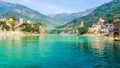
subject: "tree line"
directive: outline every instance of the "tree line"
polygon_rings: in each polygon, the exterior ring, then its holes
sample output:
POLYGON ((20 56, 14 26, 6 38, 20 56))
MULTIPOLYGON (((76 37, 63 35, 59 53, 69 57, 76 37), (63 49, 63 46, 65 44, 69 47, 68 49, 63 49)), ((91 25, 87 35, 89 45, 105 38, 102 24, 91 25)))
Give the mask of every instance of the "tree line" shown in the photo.
POLYGON ((12 20, 0 21, 0 29, 4 31, 4 30, 9 31, 16 31, 18 29, 23 32, 27 32, 36 33, 40 33, 40 29, 41 23, 39 22, 35 24, 29 23, 26 22, 19 25, 18 24, 17 22, 16 24, 16 19, 13 17, 8 18, 12 20), (18 25, 18 26, 17 27, 17 25, 18 25))

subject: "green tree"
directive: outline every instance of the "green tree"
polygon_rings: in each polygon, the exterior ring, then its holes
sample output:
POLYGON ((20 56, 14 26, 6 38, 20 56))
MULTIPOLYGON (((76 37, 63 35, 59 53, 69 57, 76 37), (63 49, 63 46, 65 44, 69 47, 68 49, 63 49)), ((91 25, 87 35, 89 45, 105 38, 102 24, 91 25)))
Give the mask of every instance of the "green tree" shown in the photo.
POLYGON ((5 23, 7 22, 0 21, 0 27, 3 29, 1 30, 7 29, 5 30, 10 30, 10 27, 5 23))
POLYGON ((27 32, 31 32, 33 30, 31 24, 27 23, 24 23, 20 25, 21 31, 27 32))
POLYGON ((9 17, 11 18, 15 21, 16 21, 15 17, 11 16, 13 17, 9 17))
POLYGON ((105 21, 102 23, 105 25, 108 23, 105 21))
POLYGON ((79 27, 78 30, 79 34, 84 34, 88 32, 88 28, 86 27, 79 27))
POLYGON ((16 19, 14 17, 10 17, 10 21, 9 19, 8 23, 10 26, 11 30, 15 31, 13 30, 15 30, 16 19))
POLYGON ((35 24, 42 25, 41 22, 39 22, 35 24))
POLYGON ((24 23, 19 26, 21 29, 21 31, 28 32, 36 33, 40 33, 40 27, 41 23, 32 24, 26 23, 24 23))
POLYGON ((40 24, 34 24, 33 28, 33 32, 40 33, 40 24))

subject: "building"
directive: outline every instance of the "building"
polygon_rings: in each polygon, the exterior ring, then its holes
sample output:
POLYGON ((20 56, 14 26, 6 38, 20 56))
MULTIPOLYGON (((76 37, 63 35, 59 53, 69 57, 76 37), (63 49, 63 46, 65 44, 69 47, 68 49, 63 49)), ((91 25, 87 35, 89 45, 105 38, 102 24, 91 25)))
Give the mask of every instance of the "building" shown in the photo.
POLYGON ((22 18, 19 19, 19 24, 27 23, 31 24, 29 23, 33 23, 29 20, 26 20, 22 18))
POLYGON ((113 25, 112 24, 108 24, 104 25, 104 21, 101 17, 98 22, 96 23, 98 24, 93 24, 91 28, 89 28, 88 32, 94 34, 99 34, 106 35, 113 31, 113 25))
POLYGON ((32 22, 28 20, 27 23, 31 24, 32 22))
POLYGON ((0 17, 0 21, 6 22, 7 20, 7 18, 4 18, 0 17))
POLYGON ((96 23, 98 24, 94 24, 94 22, 91 28, 89 28, 88 32, 96 34, 100 33, 101 28, 103 25, 104 20, 101 18, 100 18, 98 22, 96 23))
POLYGON ((100 18, 97 24, 99 25, 103 25, 104 20, 100 17, 100 18))
POLYGON ((23 18, 20 18, 19 21, 20 24, 22 24, 26 22, 23 18))
POLYGON ((84 22, 82 21, 81 20, 80 27, 84 27, 84 22))
POLYGON ((82 20, 80 24, 78 24, 80 25, 75 28, 78 29, 72 32, 75 33, 78 35, 79 33, 78 28, 81 27, 79 28, 84 27, 84 22, 82 20))

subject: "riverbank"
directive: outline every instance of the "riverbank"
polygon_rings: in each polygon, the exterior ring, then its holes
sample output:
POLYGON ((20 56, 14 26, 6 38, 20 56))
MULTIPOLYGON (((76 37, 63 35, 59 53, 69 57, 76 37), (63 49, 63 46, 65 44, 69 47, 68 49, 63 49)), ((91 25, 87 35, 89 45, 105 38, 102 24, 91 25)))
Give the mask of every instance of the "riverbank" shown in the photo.
POLYGON ((27 36, 25 35, 30 36, 38 36, 42 34, 29 33, 27 32, 15 31, 7 31, 5 32, 0 32, 0 36, 27 36))
POLYGON ((6 31, 4 32, 0 32, 0 36, 13 36, 20 35, 18 36, 24 35, 24 33, 19 31, 6 31))
POLYGON ((87 34, 89 33, 82 35, 84 36, 93 36, 104 37, 104 35, 100 34, 87 34))
POLYGON ((85 34, 82 36, 89 36, 98 37, 102 37, 106 40, 111 41, 115 41, 114 37, 112 35, 110 36, 106 36, 102 34, 85 34))
MULTIPOLYGON (((0 36, 12 36, 10 37, 19 36, 42 36, 47 34, 38 34, 25 32, 17 31, 6 31, 4 32, 0 32, 0 36)), ((76 35, 79 36, 86 36, 90 37, 88 36, 97 37, 103 37, 105 40, 114 41, 114 38, 111 36, 105 36, 101 34, 86 34, 82 35, 76 35)), ((65 34, 65 36, 76 36, 73 34, 65 34)), ((53 35, 57 35, 55 34, 50 34, 53 35)), ((59 34, 58 33, 58 35, 59 35, 59 34)))

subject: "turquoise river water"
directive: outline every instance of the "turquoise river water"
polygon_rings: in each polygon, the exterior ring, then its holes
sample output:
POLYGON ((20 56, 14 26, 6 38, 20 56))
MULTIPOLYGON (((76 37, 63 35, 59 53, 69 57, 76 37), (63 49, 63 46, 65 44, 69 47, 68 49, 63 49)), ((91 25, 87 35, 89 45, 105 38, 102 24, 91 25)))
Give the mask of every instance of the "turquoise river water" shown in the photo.
POLYGON ((66 36, 49 35, 45 36, 30 36, 16 37, 18 36, 10 37, 0 37, 0 68, 120 68, 120 42, 107 41, 103 39, 105 38, 100 37, 96 37, 78 36, 66 36))

